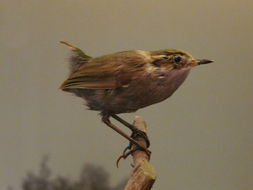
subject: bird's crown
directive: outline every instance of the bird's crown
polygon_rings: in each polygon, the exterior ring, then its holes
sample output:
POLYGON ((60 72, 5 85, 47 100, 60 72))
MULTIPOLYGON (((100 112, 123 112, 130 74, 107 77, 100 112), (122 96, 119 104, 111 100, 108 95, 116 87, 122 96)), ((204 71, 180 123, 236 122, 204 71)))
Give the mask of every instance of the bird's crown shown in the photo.
POLYGON ((187 57, 192 58, 192 55, 188 52, 184 50, 176 49, 162 49, 164 50, 159 50, 153 51, 152 50, 151 55, 155 56, 162 55, 168 56, 173 55, 181 55, 187 57))

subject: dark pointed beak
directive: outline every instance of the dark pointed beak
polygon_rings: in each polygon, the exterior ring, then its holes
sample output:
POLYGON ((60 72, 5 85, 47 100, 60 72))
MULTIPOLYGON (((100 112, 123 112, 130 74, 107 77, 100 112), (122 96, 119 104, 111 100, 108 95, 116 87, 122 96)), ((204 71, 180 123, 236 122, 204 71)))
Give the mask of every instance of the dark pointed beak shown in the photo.
POLYGON ((203 59, 198 59, 197 61, 198 65, 201 65, 211 63, 213 62, 213 60, 203 59))

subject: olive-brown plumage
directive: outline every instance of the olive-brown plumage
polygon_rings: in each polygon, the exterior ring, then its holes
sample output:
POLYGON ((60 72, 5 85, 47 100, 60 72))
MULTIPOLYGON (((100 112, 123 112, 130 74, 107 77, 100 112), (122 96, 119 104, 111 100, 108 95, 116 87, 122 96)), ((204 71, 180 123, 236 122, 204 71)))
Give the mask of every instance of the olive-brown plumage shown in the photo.
POLYGON ((113 113, 115 114, 129 112, 133 112, 139 109, 164 100, 173 94, 178 87, 183 83, 192 67, 197 65, 202 62, 194 59, 189 53, 181 50, 167 49, 166 50, 156 51, 143 51, 139 50, 131 51, 125 51, 99 57, 95 58, 82 59, 80 55, 76 54, 72 59, 72 67, 75 67, 70 74, 69 78, 62 84, 61 89, 68 92, 71 92, 80 97, 86 100, 88 107, 92 110, 96 110, 105 113, 113 113))
POLYGON ((167 49, 156 51, 144 51, 140 50, 126 51, 119 52, 112 54, 94 58, 89 57, 78 48, 69 44, 66 42, 61 42, 69 46, 70 46, 74 54, 71 59, 71 71, 67 80, 61 85, 61 89, 65 91, 70 92, 85 100, 89 109, 100 111, 103 117, 103 121, 108 124, 109 120, 109 116, 114 116, 115 120, 115 114, 130 112, 133 112, 139 109, 162 101, 171 96, 184 81, 193 67, 198 65, 212 62, 211 60, 203 59, 195 59, 186 51, 175 49, 167 49))

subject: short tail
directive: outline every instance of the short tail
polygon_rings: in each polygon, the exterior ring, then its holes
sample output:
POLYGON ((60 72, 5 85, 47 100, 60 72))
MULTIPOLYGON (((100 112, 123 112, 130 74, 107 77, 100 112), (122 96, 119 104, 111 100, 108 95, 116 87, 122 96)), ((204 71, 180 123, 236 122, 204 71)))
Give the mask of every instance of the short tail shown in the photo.
POLYGON ((72 45, 69 43, 65 41, 60 41, 60 43, 64 44, 68 46, 69 46, 73 53, 73 54, 70 59, 70 65, 71 73, 75 72, 81 65, 85 64, 88 60, 92 58, 93 57, 91 57, 86 54, 80 49, 73 45, 72 45))

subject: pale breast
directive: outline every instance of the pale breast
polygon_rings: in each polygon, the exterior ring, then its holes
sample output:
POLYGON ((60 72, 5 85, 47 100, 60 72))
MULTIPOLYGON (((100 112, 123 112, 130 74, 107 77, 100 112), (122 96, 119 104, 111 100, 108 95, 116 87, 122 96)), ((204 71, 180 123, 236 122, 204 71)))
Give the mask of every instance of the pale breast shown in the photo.
POLYGON ((107 101, 103 103, 104 109, 108 109, 112 112, 117 113, 132 112, 144 107, 160 102, 171 96, 184 81, 189 73, 189 69, 182 69, 180 70, 173 70, 168 73, 160 73, 160 75, 152 76, 152 74, 148 74, 138 79, 132 81, 127 88, 122 88, 116 89, 110 92, 112 94, 107 94, 107 101))

